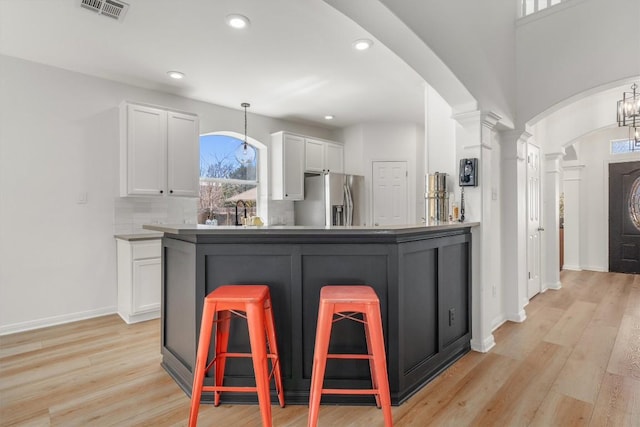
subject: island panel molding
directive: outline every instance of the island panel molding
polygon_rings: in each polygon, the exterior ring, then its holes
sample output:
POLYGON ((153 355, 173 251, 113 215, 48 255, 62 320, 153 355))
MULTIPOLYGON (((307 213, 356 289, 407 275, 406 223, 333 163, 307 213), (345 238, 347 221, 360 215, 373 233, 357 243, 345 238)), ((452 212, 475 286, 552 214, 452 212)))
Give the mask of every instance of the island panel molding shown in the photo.
MULTIPOLYGON (((447 227, 399 227, 389 228, 359 227, 336 227, 331 229, 290 227, 230 228, 220 229, 185 226, 144 226, 157 231, 164 231, 162 259, 162 365, 187 394, 191 393, 192 378, 204 296, 224 284, 267 284, 271 289, 282 368, 285 396, 289 404, 308 404, 320 289, 326 285, 351 285, 366 284, 374 288, 380 299, 392 401, 394 405, 400 404, 463 355, 470 350, 471 328, 471 224, 458 224, 447 227)), ((370 374, 368 363, 362 360, 332 360, 327 365, 325 388, 370 388, 370 374)), ((362 324, 352 322, 339 322, 334 325, 329 352, 367 353, 362 324)), ((228 360, 225 380, 234 385, 251 385, 251 361, 228 360)), ((228 351, 246 352, 250 348, 246 323, 235 319, 228 351)), ((323 403, 375 404, 373 396, 323 395, 323 403)), ((222 402, 236 403, 257 402, 255 393, 228 393, 222 396, 222 402)), ((202 402, 209 402, 213 397, 205 394, 202 402)))

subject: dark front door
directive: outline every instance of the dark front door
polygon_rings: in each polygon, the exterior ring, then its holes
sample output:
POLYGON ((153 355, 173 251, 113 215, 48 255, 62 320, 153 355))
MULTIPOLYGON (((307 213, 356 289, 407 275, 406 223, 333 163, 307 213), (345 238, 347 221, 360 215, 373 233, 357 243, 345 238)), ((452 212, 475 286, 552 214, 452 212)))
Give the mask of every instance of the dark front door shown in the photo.
POLYGON ((640 162, 627 162, 625 163, 610 163, 609 168, 609 272, 640 273, 640 162))

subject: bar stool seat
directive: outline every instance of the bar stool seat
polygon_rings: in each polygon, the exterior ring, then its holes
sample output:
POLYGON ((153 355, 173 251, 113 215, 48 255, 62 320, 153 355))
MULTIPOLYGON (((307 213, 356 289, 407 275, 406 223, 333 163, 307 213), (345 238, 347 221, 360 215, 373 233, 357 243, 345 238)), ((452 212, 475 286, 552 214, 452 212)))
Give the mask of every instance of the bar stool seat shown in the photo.
POLYGON ((373 288, 366 286, 357 285, 355 286, 325 286, 321 289, 316 334, 310 394, 308 426, 313 427, 317 426, 321 398, 322 394, 346 394, 351 395, 374 394, 378 408, 382 408, 386 427, 392 427, 393 423, 387 371, 387 367, 379 300, 373 288), (324 389, 323 384, 327 358, 336 359, 368 359, 370 366, 372 389, 324 389), (332 323, 346 319, 364 323, 368 354, 328 354, 332 323), (354 316, 362 314, 362 319, 354 316))
POLYGON ((277 396, 281 407, 285 406, 274 320, 269 289, 267 285, 225 285, 214 290, 205 297, 194 374, 189 421, 191 427, 196 426, 202 392, 214 392, 214 405, 219 406, 221 392, 257 392, 263 426, 271 427, 270 379, 274 377, 277 396), (226 358, 247 357, 252 357, 256 387, 223 386, 226 358), (227 353, 229 339, 231 314, 246 318, 248 325, 251 353, 227 353), (214 368, 214 386, 203 386, 205 376, 211 368, 214 368), (211 336, 215 324, 215 353, 208 363, 211 336), (271 372, 268 367, 268 359, 271 359, 271 372))

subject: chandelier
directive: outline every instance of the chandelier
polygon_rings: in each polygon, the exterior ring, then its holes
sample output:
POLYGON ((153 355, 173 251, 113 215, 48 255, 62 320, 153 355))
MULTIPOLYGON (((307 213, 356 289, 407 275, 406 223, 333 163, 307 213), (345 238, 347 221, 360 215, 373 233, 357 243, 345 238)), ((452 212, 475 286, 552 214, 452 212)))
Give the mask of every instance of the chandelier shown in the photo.
POLYGON ((640 149, 640 92, 637 93, 638 85, 634 83, 631 87, 632 92, 623 92, 623 98, 617 102, 617 121, 619 127, 625 126, 629 128, 629 140, 633 150, 640 149))
POLYGON ((238 162, 244 166, 251 164, 255 159, 256 154, 254 147, 253 147, 247 143, 247 109, 251 105, 248 103, 242 103, 241 105, 244 109, 244 140, 238 147, 235 151, 235 156, 238 162))

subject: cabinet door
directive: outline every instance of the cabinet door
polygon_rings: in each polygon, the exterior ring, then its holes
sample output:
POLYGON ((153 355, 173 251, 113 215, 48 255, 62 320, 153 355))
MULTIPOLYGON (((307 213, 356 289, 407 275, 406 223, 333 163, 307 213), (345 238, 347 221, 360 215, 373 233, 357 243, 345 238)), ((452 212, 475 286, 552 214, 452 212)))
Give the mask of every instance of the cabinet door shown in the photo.
POLYGON ((167 165, 168 181, 167 188, 169 195, 178 196, 198 197, 199 193, 199 121, 197 116, 172 112, 168 112, 167 121, 167 131, 168 161, 167 165))
POLYGON ((166 123, 167 111, 154 108, 129 104, 127 108, 127 169, 126 173, 127 189, 127 195, 162 195, 166 190, 166 138, 167 132, 166 123))
POLYGON ((305 147, 303 138, 291 135, 284 135, 283 160, 283 170, 284 176, 283 178, 284 200, 304 200, 304 161, 305 147))
POLYGON ((323 172, 325 168, 324 155, 324 142, 310 139, 305 139, 305 171, 310 172, 323 172))
POLYGON ((342 145, 330 143, 325 143, 324 151, 325 165, 325 170, 328 172, 340 173, 344 173, 344 149, 342 145))
POLYGON ((136 314, 159 309, 161 297, 161 258, 150 258, 152 259, 136 260, 133 261, 133 277, 131 314, 136 314))

